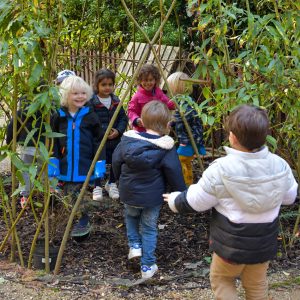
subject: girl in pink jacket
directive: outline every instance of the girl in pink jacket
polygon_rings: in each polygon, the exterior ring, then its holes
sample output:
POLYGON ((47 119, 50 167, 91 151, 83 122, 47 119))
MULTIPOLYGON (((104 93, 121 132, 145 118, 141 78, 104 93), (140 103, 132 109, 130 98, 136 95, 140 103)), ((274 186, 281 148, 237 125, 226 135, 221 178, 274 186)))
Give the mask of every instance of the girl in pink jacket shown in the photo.
POLYGON ((133 96, 129 102, 128 107, 128 116, 131 123, 134 129, 140 132, 145 131, 141 118, 141 111, 145 104, 153 100, 157 100, 165 103, 170 110, 175 110, 175 105, 163 92, 159 87, 161 76, 157 67, 149 64, 145 64, 141 69, 137 79, 137 82, 139 86, 137 92, 133 96))

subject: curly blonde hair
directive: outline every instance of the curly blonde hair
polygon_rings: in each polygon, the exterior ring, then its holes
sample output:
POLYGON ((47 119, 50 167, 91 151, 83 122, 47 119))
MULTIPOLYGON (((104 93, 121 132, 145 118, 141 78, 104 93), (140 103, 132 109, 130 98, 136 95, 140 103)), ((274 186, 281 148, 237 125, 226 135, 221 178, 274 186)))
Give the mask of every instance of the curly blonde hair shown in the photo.
POLYGON ((69 93, 73 91, 75 89, 81 89, 85 91, 87 95, 87 101, 91 98, 92 94, 92 89, 81 77, 75 76, 70 76, 65 79, 64 79, 59 88, 59 89, 61 96, 61 100, 60 102, 61 106, 68 107, 68 101, 69 93))

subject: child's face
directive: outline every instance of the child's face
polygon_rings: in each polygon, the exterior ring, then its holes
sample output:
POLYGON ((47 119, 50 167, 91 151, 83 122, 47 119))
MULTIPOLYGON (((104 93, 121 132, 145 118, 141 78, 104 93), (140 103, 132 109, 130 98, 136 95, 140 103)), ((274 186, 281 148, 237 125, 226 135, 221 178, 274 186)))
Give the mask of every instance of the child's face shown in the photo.
POLYGON ((140 83, 143 88, 147 91, 152 91, 156 84, 156 81, 154 77, 150 74, 149 75, 141 80, 141 83, 140 83))
POLYGON ((77 90, 76 88, 71 91, 70 92, 68 96, 68 110, 71 112, 75 112, 79 109, 84 106, 88 99, 87 98, 87 94, 85 90, 78 88, 77 90))
POLYGON ((103 78, 98 84, 98 93, 99 97, 103 98, 107 98, 113 92, 114 86, 113 80, 110 78, 103 78))

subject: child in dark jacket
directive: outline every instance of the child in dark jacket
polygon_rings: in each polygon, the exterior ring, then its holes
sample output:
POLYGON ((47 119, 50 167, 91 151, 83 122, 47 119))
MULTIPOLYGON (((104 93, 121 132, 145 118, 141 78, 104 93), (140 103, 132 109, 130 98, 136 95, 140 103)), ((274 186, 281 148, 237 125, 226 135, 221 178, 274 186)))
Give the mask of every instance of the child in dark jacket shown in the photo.
POLYGON ((163 201, 162 195, 166 189, 166 185, 169 184, 172 190, 184 190, 185 186, 178 157, 173 139, 165 134, 169 133, 168 124, 170 117, 170 113, 166 105, 159 101, 152 101, 144 105, 141 116, 146 132, 129 131, 125 133, 120 143, 113 154, 113 167, 115 175, 119 180, 120 196, 121 201, 125 204, 125 218, 129 248, 129 252, 128 259, 141 258, 141 268, 142 278, 151 278, 158 269, 156 262, 155 251, 157 239, 157 222, 163 201))
POLYGON ((210 249, 214 252, 211 265, 210 276, 211 286, 217 300, 238 299, 235 283, 235 278, 240 276, 246 295, 246 299, 255 299, 268 300, 267 270, 270 260, 276 256, 279 221, 278 216, 281 204, 292 204, 295 199, 298 187, 290 167, 285 160, 272 153, 264 146, 269 127, 267 112, 257 107, 243 104, 231 112, 227 121, 226 128, 229 134, 229 141, 232 148, 225 147, 227 155, 214 161, 205 171, 197 184, 192 185, 183 193, 177 192, 163 195, 173 212, 200 212, 213 208, 210 232, 210 249))
POLYGON ((145 64, 141 69, 138 76, 137 80, 138 86, 137 92, 132 97, 128 104, 128 116, 132 126, 136 130, 140 132, 145 131, 145 129, 141 121, 141 111, 145 104, 153 100, 157 100, 162 102, 166 104, 170 110, 175 110, 175 105, 163 92, 159 87, 161 76, 157 67, 149 64, 145 64))
MULTIPOLYGON (((94 94, 90 102, 101 121, 103 131, 105 132, 114 113, 120 101, 118 97, 113 93, 115 81, 115 75, 110 69, 102 69, 96 72, 94 82, 94 94)), ((112 154, 119 143, 122 135, 126 129, 128 123, 128 119, 123 108, 121 108, 108 137, 106 145, 106 163, 111 164, 112 162, 112 154)), ((110 170, 108 182, 105 185, 105 189, 108 193, 110 198, 115 200, 119 198, 119 192, 116 183, 116 181, 112 167, 110 165, 110 170)), ((97 201, 103 200, 102 189, 100 186, 96 186, 93 192, 93 199, 97 201)))
MULTIPOLYGON (((183 104, 179 109, 184 109, 184 114, 191 131, 200 155, 205 155, 206 151, 204 146, 203 135, 203 129, 201 121, 197 113, 187 102, 194 100, 189 96, 192 92, 192 85, 183 79, 189 79, 190 77, 186 74, 182 72, 175 72, 168 77, 167 81, 172 92, 175 97, 176 95, 180 105, 183 104), (181 99, 187 101, 182 101, 183 103, 180 102, 181 99)), ((175 126, 175 131, 179 142, 179 146, 177 150, 181 164, 186 185, 188 186, 193 184, 193 180, 192 161, 195 153, 192 146, 186 129, 182 119, 178 110, 177 109, 174 115, 174 120, 171 124, 175 126)))
MULTIPOLYGON (((86 105, 92 94, 92 90, 86 82, 82 78, 75 76, 69 76, 60 84, 61 100, 61 107, 57 113, 52 116, 52 123, 53 131, 65 134, 65 137, 55 138, 54 151, 54 156, 59 159, 60 174, 58 179, 64 183, 63 188, 65 194, 70 196, 73 203, 76 200, 90 167, 96 152, 103 137, 103 132, 100 119, 90 106, 86 105)), ((91 227, 89 222, 88 213, 90 200, 85 198, 82 201, 78 212, 80 216, 79 221, 73 228, 71 234, 72 237, 79 237, 88 235, 91 227)), ((100 159, 105 159, 105 149, 100 155, 100 159)), ((92 175, 91 180, 95 179, 92 175)))
MULTIPOLYGON (((39 148, 38 143, 40 142, 45 143, 45 137, 43 134, 45 131, 44 122, 42 113, 39 109, 32 115, 27 118, 28 109, 32 103, 32 100, 28 100, 28 96, 24 96, 19 99, 20 104, 20 108, 17 112, 17 129, 19 130, 23 122, 27 119, 26 123, 23 128, 17 135, 17 143, 21 146, 20 155, 21 159, 25 164, 32 165, 37 165, 39 169, 41 165, 40 157, 37 149, 39 148), (24 143, 29 135, 29 133, 33 133, 31 138, 28 140, 26 146, 24 143)), ((22 209, 28 201, 28 196, 30 193, 32 186, 29 173, 23 171, 22 175, 25 185, 21 187, 20 197, 21 196, 20 202, 22 209)), ((6 143, 10 144, 13 138, 13 125, 15 120, 12 118, 7 127, 6 143)), ((43 80, 40 80, 39 84, 33 91, 33 95, 36 95, 43 91, 47 83, 43 80)))

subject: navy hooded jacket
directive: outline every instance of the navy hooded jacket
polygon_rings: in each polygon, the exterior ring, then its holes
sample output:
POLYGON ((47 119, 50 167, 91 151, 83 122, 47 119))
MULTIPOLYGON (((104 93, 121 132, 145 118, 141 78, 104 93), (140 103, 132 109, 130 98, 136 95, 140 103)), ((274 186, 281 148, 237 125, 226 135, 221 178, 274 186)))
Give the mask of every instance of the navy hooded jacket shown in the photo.
POLYGON ((166 192, 166 186, 169 185, 172 191, 182 191, 186 188, 183 177, 180 162, 174 144, 174 140, 168 136, 155 136, 130 130, 132 131, 125 132, 120 143, 115 150, 113 154, 113 170, 116 178, 119 179, 119 189, 121 201, 131 206, 144 207, 153 207, 163 203, 163 199, 162 194, 166 192))

